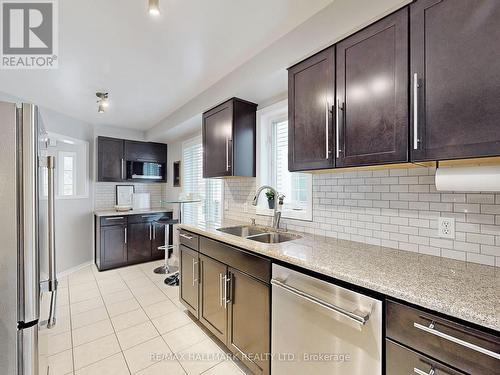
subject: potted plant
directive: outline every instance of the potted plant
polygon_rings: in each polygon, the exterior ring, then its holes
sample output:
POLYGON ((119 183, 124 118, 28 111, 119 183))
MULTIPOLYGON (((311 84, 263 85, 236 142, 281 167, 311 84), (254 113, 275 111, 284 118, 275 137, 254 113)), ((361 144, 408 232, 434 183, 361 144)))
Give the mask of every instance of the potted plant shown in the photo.
POLYGON ((266 193, 265 192, 268 201, 268 205, 269 209, 274 209, 275 205, 275 195, 273 191, 269 189, 268 189, 266 193))

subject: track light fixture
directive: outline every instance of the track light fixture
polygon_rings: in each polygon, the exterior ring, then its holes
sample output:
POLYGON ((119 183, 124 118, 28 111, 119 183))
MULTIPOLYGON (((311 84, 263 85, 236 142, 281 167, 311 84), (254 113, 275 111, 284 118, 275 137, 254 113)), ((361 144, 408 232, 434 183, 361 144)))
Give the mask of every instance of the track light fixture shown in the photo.
POLYGON ((98 105, 98 113, 104 113, 105 111, 109 106, 108 93, 98 92, 97 91, 96 95, 98 99, 97 101, 98 105))
POLYGON ((148 0, 148 11, 151 16, 156 16, 160 15, 160 11, 159 0, 148 0))

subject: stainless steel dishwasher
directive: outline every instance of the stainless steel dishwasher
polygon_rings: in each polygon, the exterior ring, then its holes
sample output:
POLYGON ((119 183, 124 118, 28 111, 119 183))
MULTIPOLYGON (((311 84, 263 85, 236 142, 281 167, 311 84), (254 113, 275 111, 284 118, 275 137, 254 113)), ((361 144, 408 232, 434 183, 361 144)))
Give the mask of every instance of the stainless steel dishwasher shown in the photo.
POLYGON ((382 301, 367 296, 309 276, 281 266, 273 265, 272 280, 272 321, 271 366, 273 375, 314 374, 373 375, 382 374, 382 301))

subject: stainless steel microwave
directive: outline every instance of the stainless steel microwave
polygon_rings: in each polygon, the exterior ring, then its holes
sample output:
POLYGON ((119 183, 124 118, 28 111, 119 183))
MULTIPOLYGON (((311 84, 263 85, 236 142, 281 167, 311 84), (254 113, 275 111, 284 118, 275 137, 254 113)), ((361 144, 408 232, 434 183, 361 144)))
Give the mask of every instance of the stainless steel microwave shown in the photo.
POLYGON ((136 161, 127 161, 127 179, 155 180, 159 181, 165 179, 165 164, 156 162, 136 161))

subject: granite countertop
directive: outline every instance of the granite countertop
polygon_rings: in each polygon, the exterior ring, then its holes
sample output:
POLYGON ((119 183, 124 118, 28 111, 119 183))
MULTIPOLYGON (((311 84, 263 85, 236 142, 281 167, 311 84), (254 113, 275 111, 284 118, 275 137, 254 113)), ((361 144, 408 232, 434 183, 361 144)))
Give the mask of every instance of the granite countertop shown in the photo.
POLYGON ((114 216, 122 216, 142 214, 150 214, 157 213, 172 212, 172 210, 171 209, 163 208, 151 208, 149 209, 145 209, 125 211, 120 212, 113 209, 107 210, 98 210, 94 211, 95 216, 99 217, 114 216))
MULTIPOLYGON (((500 268, 471 263, 343 240, 300 233, 303 238, 279 244, 265 244, 217 231, 214 226, 178 224, 178 227, 272 258, 372 290, 404 301, 495 330, 500 332, 500 268)), ((230 226, 242 223, 226 223, 222 226, 230 226)))

